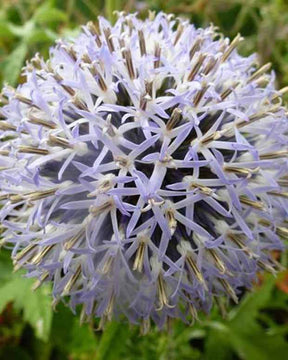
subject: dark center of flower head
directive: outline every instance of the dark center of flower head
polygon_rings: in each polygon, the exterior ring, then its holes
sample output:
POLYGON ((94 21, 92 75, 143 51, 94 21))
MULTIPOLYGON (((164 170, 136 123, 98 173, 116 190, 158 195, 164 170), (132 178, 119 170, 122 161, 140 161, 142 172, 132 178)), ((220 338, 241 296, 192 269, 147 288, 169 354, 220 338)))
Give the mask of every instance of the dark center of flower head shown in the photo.
POLYGON ((98 26, 90 22, 73 42, 58 41, 47 62, 37 55, 25 67, 26 82, 15 90, 9 87, 3 89, 0 127, 2 140, 0 152, 1 169, 0 180, 2 207, 0 214, 4 233, 4 243, 12 244, 15 268, 25 267, 30 275, 38 278, 35 288, 47 281, 52 283, 55 302, 68 294, 71 308, 83 303, 83 318, 97 316, 104 321, 118 314, 125 314, 132 323, 142 321, 145 332, 151 318, 161 327, 168 318, 196 316, 198 309, 209 309, 213 299, 225 293, 236 302, 240 287, 250 287, 259 268, 274 272, 278 265, 268 253, 273 249, 282 249, 282 239, 287 237, 286 221, 287 185, 287 119, 281 98, 286 89, 275 91, 273 74, 267 74, 270 64, 257 68, 254 56, 244 58, 237 53, 236 48, 241 39, 239 35, 231 42, 215 32, 215 28, 196 29, 186 21, 161 14, 143 22, 134 15, 121 15, 114 26, 101 17, 98 26))

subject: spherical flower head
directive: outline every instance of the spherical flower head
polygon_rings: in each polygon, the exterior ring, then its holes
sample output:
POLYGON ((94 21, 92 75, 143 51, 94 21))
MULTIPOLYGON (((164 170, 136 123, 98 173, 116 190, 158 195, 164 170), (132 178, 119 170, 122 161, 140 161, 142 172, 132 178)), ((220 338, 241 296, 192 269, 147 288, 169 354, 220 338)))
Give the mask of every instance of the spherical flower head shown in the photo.
POLYGON ((0 196, 2 204, 0 215, 4 235, 3 242, 13 248, 12 255, 15 267, 27 269, 27 276, 37 278, 36 288, 46 281, 52 283, 54 303, 65 298, 73 310, 79 304, 83 304, 82 319, 100 317, 102 322, 125 315, 131 323, 142 323, 145 332, 151 319, 161 327, 170 318, 180 318, 186 321, 197 316, 197 310, 209 310, 215 298, 225 296, 236 301, 241 288, 250 287, 259 269, 276 272, 278 265, 270 254, 272 250, 283 248, 283 238, 287 238, 288 181, 287 166, 287 116, 281 100, 285 90, 276 91, 274 85, 274 73, 268 73, 269 65, 258 68, 255 56, 245 57, 238 54, 236 47, 242 39, 239 35, 231 42, 212 27, 197 29, 187 21, 160 13, 144 21, 139 20, 136 15, 120 15, 114 26, 100 16, 98 24, 88 23, 78 37, 72 41, 59 40, 51 50, 48 62, 37 55, 25 67, 26 81, 15 89, 6 86, 2 92, 1 101, 0 196))

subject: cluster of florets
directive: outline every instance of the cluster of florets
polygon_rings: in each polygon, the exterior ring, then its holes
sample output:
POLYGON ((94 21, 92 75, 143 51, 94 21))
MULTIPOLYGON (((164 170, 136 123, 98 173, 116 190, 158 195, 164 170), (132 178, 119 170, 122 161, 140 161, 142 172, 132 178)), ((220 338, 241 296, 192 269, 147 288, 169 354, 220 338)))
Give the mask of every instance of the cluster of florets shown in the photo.
POLYGON ((275 272, 277 264, 270 254, 272 249, 282 249, 282 238, 288 236, 286 224, 288 204, 287 141, 287 117, 282 102, 283 90, 274 90, 274 73, 268 74, 269 64, 258 69, 255 56, 241 57, 235 48, 242 39, 239 35, 231 42, 216 32, 215 28, 197 29, 187 21, 161 13, 144 21, 139 20, 136 15, 120 15, 114 26, 100 16, 98 24, 88 23, 78 37, 71 41, 60 40, 51 50, 48 62, 37 55, 25 67, 26 82, 14 89, 7 86, 2 90, 0 167, 1 210, 0 214, 4 235, 3 242, 13 247, 12 255, 16 268, 25 267, 28 276, 37 278, 36 288, 44 282, 53 283, 53 296, 55 303, 66 296, 72 309, 83 304, 82 318, 101 317, 103 321, 125 314, 131 323, 142 323, 146 331, 151 318, 161 327, 168 318, 180 317, 184 320, 196 316, 198 309, 210 310, 212 300, 225 295, 236 302, 240 288, 249 287, 260 269, 275 272))

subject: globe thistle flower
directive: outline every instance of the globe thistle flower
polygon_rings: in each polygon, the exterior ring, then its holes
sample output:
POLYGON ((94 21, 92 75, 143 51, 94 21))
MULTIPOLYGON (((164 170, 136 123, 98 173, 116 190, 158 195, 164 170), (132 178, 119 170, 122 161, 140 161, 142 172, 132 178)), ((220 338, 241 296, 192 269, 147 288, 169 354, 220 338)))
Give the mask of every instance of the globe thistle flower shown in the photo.
POLYGON ((287 238, 288 181, 287 170, 287 115, 282 103, 282 95, 287 89, 275 90, 275 73, 268 73, 270 64, 258 68, 255 55, 243 58, 235 49, 242 39, 239 35, 231 42, 212 27, 197 29, 187 21, 160 13, 144 21, 139 20, 136 15, 120 15, 114 26, 100 16, 98 26, 91 22, 83 27, 83 32, 74 40, 59 40, 51 50, 49 60, 45 62, 38 54, 24 67, 26 81, 15 89, 7 86, 2 90, 0 167, 2 242, 11 247, 16 269, 24 267, 28 276, 37 278, 35 288, 46 282, 52 283, 54 303, 64 298, 74 310, 79 303, 83 305, 82 318, 101 317, 101 323, 124 314, 131 323, 142 323, 145 332, 151 319, 160 327, 170 318, 181 318, 185 321, 196 317, 198 310, 209 310, 214 299, 225 296, 235 301, 242 288, 250 288, 257 272, 262 269, 274 273, 279 266, 271 256, 271 250, 283 248, 283 238, 287 238))

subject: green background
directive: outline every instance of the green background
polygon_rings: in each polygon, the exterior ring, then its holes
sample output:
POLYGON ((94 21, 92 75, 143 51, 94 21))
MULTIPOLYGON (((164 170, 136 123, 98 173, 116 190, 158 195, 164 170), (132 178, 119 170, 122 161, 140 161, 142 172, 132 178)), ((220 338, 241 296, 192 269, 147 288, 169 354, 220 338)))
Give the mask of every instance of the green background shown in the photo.
MULTIPOLYGON (((12 273, 12 267, 7 250, 0 251, 0 359, 39 360, 77 360, 110 360, 125 359, 174 360, 197 359, 212 360, 240 359, 255 360, 286 359, 288 351, 288 272, 282 272, 275 278, 268 276, 261 277, 253 292, 244 295, 237 307, 225 302, 214 308, 210 315, 200 314, 198 322, 190 326, 177 321, 171 324, 171 328, 160 331, 153 327, 148 335, 140 336, 138 328, 125 323, 112 323, 107 325, 104 331, 96 331, 98 325, 97 321, 79 326, 79 316, 74 316, 64 305, 60 305, 53 311, 50 300, 49 287, 43 287, 35 292, 31 291, 32 280, 23 279, 22 273, 12 273)), ((84 24, 89 20, 95 20, 99 14, 106 15, 112 22, 114 18, 113 10, 120 9, 128 12, 137 10, 140 17, 146 17, 148 9, 187 16, 196 26, 205 26, 213 22, 226 35, 232 37, 239 32, 246 38, 239 48, 242 54, 258 53, 261 65, 271 60, 276 71, 278 87, 284 87, 288 82, 288 2, 283 0, 188 0, 184 1, 170 0, 123 1, 119 0, 100 1, 96 0, 48 0, 44 1, 0 0, 0 86, 7 82, 12 86, 22 81, 21 69, 27 59, 37 52, 47 57, 49 48, 57 38, 75 36, 79 31, 79 25, 84 24)), ((287 254, 283 254, 281 261, 285 267, 287 254)))

